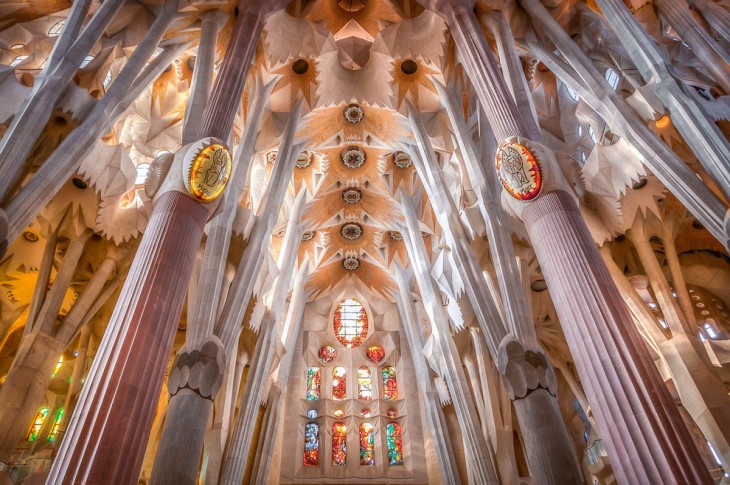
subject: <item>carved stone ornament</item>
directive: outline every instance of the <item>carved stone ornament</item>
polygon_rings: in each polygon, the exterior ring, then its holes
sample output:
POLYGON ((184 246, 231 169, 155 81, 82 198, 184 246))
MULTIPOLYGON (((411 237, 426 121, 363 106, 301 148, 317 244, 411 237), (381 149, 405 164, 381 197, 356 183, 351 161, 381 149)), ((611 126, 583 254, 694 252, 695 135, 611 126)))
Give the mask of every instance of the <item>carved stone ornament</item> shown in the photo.
POLYGON ((167 151, 163 151, 157 155, 150 165, 144 184, 144 188, 145 194, 148 198, 152 199, 160 188, 172 165, 174 158, 174 154, 167 151))
POLYGON ((341 234, 343 238, 350 240, 355 240, 361 237, 363 233, 362 225, 355 223, 346 223, 341 228, 341 234))
POLYGON ((344 164, 349 168, 354 169, 358 168, 364 164, 366 160, 366 156, 365 152, 362 148, 354 146, 349 146, 342 152, 341 157, 344 164))
POLYGON ((231 174, 232 166, 232 160, 228 148, 220 142, 205 146, 200 150, 195 144, 185 156, 184 170, 186 187, 193 197, 203 202, 211 202, 215 200, 221 195, 227 184, 231 174))
POLYGON ((499 178, 506 191, 514 198, 523 201, 528 201, 537 197, 542 189, 543 179, 541 169, 535 157, 524 145, 508 140, 499 147, 496 158, 496 167, 499 178))
POLYGON ((402 241, 403 239, 403 237, 401 233, 396 231, 391 231, 390 234, 391 238, 396 241, 402 241))
POLYGON ((355 270, 360 267, 360 262, 359 258, 353 256, 349 256, 349 257, 344 258, 342 262, 344 268, 351 271, 355 270))
POLYGON ((308 167, 311 163, 312 158, 311 153, 305 151, 300 153, 295 163, 295 167, 302 169, 308 167))
POLYGON ((352 205, 357 203, 361 200, 362 196, 362 192, 358 189, 350 188, 343 191, 342 194, 343 200, 348 204, 352 205))
POLYGON ((302 235, 301 241, 302 240, 303 242, 310 241, 314 236, 314 231, 305 231, 302 235))
POLYGON ((358 123, 364 118, 364 111, 359 105, 355 104, 350 104, 352 105, 347 106, 343 112, 344 117, 348 122, 353 124, 358 123))
POLYGON ((397 167, 402 168, 407 168, 411 166, 412 162, 411 157, 407 153, 403 152, 396 152, 394 155, 394 163, 397 167))

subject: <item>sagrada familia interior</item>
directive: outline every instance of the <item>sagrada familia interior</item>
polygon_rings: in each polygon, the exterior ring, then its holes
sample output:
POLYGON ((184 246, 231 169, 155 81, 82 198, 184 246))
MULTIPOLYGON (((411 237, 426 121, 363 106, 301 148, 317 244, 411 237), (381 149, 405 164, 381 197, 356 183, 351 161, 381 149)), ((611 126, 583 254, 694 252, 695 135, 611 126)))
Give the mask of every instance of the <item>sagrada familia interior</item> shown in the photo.
POLYGON ((0 9, 0 484, 180 485, 309 484, 641 485, 730 483, 730 0, 2 0, 0 9))

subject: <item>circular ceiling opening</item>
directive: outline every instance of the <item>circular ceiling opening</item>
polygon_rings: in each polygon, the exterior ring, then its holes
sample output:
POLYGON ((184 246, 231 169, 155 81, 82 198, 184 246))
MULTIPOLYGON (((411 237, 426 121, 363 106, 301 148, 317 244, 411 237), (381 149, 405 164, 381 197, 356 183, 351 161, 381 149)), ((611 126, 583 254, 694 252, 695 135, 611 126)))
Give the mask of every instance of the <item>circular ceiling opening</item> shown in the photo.
POLYGON ((418 67, 417 63, 414 61, 410 59, 403 61, 400 67, 402 72, 409 75, 413 74, 417 71, 418 67))
POLYGON ((309 63, 304 59, 297 59, 297 60, 293 62, 291 67, 294 73, 299 74, 303 74, 307 72, 309 68, 309 63))

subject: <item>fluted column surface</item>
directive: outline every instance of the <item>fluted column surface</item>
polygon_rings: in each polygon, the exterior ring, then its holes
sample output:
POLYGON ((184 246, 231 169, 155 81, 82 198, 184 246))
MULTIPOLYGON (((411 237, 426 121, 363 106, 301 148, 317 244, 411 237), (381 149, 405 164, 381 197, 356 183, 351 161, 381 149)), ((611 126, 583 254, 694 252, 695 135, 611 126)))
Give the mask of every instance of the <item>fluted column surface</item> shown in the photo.
POLYGON ((620 483, 711 483, 711 479, 674 403, 632 321, 627 309, 598 252, 577 207, 568 193, 557 191, 544 195, 524 210, 523 218, 550 290, 579 374, 611 458, 615 473, 620 483))
POLYGON ((197 250, 208 213, 207 209, 185 194, 173 191, 164 194, 157 200, 147 228, 99 348, 66 435, 49 477, 49 483, 99 483, 136 484, 164 376, 165 365, 169 357, 197 250))

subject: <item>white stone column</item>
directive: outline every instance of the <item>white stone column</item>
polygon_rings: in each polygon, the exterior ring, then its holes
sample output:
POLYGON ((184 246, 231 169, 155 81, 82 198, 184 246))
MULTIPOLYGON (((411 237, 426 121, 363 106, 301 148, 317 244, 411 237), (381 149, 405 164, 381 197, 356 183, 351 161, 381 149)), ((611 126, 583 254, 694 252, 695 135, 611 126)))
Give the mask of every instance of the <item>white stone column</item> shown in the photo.
POLYGON ((625 138, 641 156, 644 163, 652 172, 704 226, 716 238, 726 247, 730 247, 730 212, 725 205, 702 181, 640 118, 633 109, 608 84, 592 62, 555 20, 538 0, 521 0, 521 4, 536 25, 542 29, 547 37, 558 49, 562 59, 539 42, 527 41, 530 51, 554 73, 558 78, 572 89, 611 126, 613 132, 625 138))
MULTIPOLYGON (((227 485, 236 485, 241 483, 248 463, 259 408, 263 400, 265 387, 271 376, 271 368, 277 349, 281 344, 276 331, 282 316, 304 228, 300 222, 305 204, 306 190, 302 187, 293 205, 278 263, 280 272, 274 284, 271 306, 266 311, 258 339, 252 365, 250 366, 229 446, 225 454, 220 483, 227 485)), ((277 159, 280 164, 284 161, 277 159)))
POLYGON ((478 483, 498 483, 496 471, 491 449, 481 431, 474 403, 469 389, 464 387, 466 379, 457 349, 450 335, 449 318, 441 303, 441 295, 430 275, 429 258, 421 233, 418 217, 408 195, 401 189, 399 193, 401 205, 406 221, 406 230, 403 234, 409 256, 424 304, 431 323, 432 331, 439 345, 445 367, 443 371, 461 427, 467 461, 474 480, 478 483))
POLYGON ((200 37, 193 70, 193 77, 186 106, 182 139, 184 145, 197 139, 201 124, 201 119, 211 91, 213 78, 218 33, 230 15, 219 9, 213 9, 199 14, 200 28, 200 37))
MULTIPOLYGON (((665 55, 658 47, 621 0, 598 0, 602 12, 643 77, 668 109, 675 126, 704 168, 716 182, 726 197, 730 196, 730 144, 714 122, 710 118, 700 103, 685 94, 681 84, 672 76, 669 63, 665 55)), ((687 8, 684 16, 691 18, 691 14, 687 8)))
POLYGON ((715 81, 719 84, 726 94, 730 94, 730 55, 716 42, 711 37, 698 23, 692 15, 685 0, 654 0, 654 5, 660 14, 676 31, 685 43, 689 46, 696 57, 709 73, 715 81))

